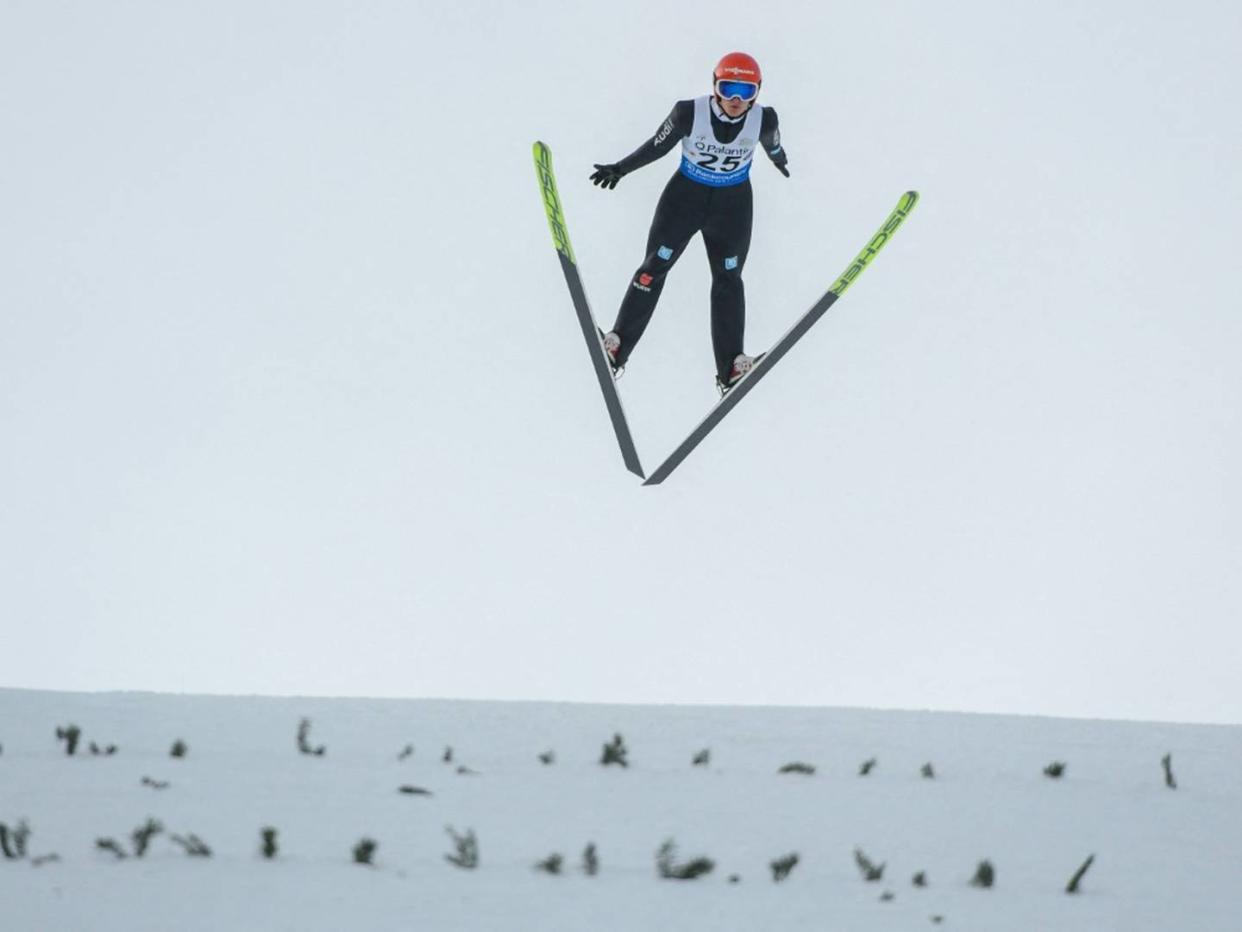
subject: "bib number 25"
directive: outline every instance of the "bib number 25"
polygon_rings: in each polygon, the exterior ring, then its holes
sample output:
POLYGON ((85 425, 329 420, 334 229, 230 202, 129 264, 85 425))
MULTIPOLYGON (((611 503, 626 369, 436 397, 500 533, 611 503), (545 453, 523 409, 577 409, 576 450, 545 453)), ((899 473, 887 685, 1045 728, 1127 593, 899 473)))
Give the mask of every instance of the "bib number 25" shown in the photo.
POLYGON ((698 162, 699 167, 709 170, 728 173, 734 171, 741 166, 741 157, 736 155, 731 155, 721 159, 719 155, 709 153, 702 156, 698 162))

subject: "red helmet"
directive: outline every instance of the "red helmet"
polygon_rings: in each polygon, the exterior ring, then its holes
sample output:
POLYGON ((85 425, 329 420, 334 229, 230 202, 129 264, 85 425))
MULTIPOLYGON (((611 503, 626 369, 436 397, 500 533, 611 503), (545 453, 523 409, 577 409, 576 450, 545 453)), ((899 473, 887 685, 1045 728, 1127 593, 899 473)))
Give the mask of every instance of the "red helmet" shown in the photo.
POLYGON ((724 80, 748 82, 758 85, 762 83, 762 74, 758 63, 751 55, 741 52, 731 52, 723 57, 716 65, 713 74, 713 85, 717 81, 724 80))

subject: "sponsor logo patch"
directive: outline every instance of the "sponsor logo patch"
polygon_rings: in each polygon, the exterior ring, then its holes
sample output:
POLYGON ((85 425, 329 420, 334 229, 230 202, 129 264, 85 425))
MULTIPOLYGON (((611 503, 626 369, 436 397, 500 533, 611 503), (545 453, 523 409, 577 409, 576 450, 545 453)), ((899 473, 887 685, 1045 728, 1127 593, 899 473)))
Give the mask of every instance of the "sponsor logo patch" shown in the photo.
POLYGON ((660 259, 665 260, 671 259, 674 250, 666 246, 660 246, 657 253, 660 259))
POLYGON ((736 256, 724 258, 724 268, 727 270, 732 270, 737 268, 738 264, 738 257, 736 256))

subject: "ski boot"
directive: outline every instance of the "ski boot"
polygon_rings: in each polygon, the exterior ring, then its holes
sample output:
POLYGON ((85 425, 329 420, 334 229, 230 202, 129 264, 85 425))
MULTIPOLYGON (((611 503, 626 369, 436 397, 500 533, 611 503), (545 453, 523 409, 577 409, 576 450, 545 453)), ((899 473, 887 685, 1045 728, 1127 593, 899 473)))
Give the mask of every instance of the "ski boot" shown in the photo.
POLYGON ((600 339, 611 370, 614 381, 620 378, 624 371, 624 366, 618 364, 619 353, 621 344, 619 336, 613 331, 606 334, 599 330, 600 339))
POLYGON ((723 379, 718 375, 716 379, 716 385, 722 399, 739 382, 754 369, 766 354, 762 353, 754 357, 739 353, 734 360, 727 380, 723 379))

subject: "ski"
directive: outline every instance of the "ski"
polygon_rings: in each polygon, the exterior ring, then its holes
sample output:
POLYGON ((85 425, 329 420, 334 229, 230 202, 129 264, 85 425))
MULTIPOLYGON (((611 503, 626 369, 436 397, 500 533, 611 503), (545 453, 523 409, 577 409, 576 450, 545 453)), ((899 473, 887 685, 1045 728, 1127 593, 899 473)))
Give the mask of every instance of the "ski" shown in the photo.
POLYGON ((613 377, 612 370, 604 349, 598 328, 589 305, 569 238, 553 172, 550 148, 538 140, 533 147, 534 160, 552 237, 603 396, 624 462, 628 470, 643 479, 644 474, 613 377))
POLYGON ((664 481, 676 468, 807 332, 845 292, 894 234, 918 202, 918 192, 910 191, 905 193, 884 224, 827 292, 786 332, 745 377, 740 380, 715 406, 707 416, 646 480, 643 485, 657 485, 664 481))

